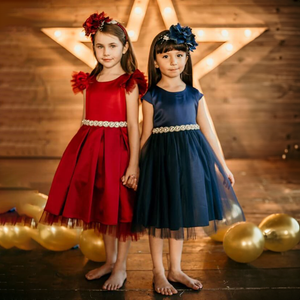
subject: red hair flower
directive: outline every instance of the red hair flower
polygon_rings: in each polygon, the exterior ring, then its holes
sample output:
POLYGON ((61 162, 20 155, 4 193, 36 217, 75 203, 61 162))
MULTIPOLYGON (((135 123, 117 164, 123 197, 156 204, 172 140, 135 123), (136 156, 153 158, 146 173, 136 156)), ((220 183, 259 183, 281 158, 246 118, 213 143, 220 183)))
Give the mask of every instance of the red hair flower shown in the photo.
POLYGON ((106 15, 104 12, 99 13, 101 14, 95 13, 93 14, 84 22, 83 27, 85 31, 85 35, 87 36, 95 34, 99 28, 101 29, 104 25, 104 23, 107 23, 111 21, 112 19, 107 16, 106 15))

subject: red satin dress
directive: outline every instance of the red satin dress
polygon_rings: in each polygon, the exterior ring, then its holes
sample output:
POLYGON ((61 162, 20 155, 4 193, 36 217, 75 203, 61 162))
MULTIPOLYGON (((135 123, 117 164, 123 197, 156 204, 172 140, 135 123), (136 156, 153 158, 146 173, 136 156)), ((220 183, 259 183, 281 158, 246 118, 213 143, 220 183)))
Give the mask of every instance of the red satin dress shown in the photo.
POLYGON ((129 237, 136 239, 136 234, 131 232, 131 224, 135 199, 135 191, 122 185, 121 178, 125 173, 129 162, 129 147, 127 127, 113 127, 117 123, 126 122, 126 101, 125 92, 130 93, 137 83, 139 88, 139 93, 143 94, 146 89, 146 83, 144 75, 137 69, 133 74, 123 74, 114 80, 106 82, 98 82, 95 77, 90 78, 89 74, 81 72, 73 75, 73 89, 75 93, 86 89, 86 120, 108 122, 106 126, 82 125, 65 150, 54 177, 45 209, 41 218, 40 222, 49 225, 55 223, 72 227, 81 226, 85 228, 95 228, 102 233, 114 235, 118 238, 125 239, 129 237))

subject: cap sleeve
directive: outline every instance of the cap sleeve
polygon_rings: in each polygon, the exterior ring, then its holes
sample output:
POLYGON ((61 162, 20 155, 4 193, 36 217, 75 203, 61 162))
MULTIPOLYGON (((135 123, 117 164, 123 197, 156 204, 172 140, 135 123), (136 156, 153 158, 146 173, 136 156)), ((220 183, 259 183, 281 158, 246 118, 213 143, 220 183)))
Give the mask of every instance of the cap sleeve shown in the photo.
POLYGON ((143 96, 141 100, 144 100, 153 105, 153 101, 152 96, 150 91, 148 90, 146 94, 143 96))
POLYGON ((79 72, 73 72, 71 82, 72 89, 75 95, 76 94, 80 92, 83 93, 83 90, 87 88, 89 84, 89 79, 90 75, 89 73, 85 73, 81 71, 79 72))
POLYGON ((125 77, 123 83, 122 81, 122 86, 126 88, 125 89, 127 93, 131 93, 134 89, 136 85, 138 85, 139 91, 139 95, 142 96, 146 92, 147 88, 147 82, 144 73, 143 74, 140 70, 136 69, 132 74, 127 74, 129 75, 125 77))
POLYGON ((201 100, 204 95, 202 93, 197 90, 197 101, 201 100))

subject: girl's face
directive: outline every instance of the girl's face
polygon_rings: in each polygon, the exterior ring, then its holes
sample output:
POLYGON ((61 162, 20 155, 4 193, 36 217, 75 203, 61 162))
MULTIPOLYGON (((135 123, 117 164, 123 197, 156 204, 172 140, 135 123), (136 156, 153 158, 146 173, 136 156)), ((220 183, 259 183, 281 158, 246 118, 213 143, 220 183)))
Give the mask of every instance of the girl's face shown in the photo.
POLYGON ((127 51, 128 47, 128 43, 126 43, 124 47, 123 45, 117 36, 112 35, 104 33, 98 31, 95 36, 94 44, 96 56, 97 60, 102 64, 104 68, 112 68, 120 63, 123 54, 127 51))
POLYGON ((162 75, 172 78, 180 76, 180 75, 183 71, 185 67, 185 65, 188 59, 186 52, 177 50, 173 50, 165 53, 161 53, 157 54, 156 55, 155 67, 160 69, 162 75))

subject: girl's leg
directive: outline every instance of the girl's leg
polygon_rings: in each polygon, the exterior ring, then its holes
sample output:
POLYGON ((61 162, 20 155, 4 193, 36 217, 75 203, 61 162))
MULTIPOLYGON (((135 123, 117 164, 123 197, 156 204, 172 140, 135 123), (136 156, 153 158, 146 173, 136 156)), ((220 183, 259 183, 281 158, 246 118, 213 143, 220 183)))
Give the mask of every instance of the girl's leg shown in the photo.
POLYGON ((110 290, 115 290, 121 287, 127 277, 126 268, 126 262, 131 240, 126 240, 125 242, 119 241, 118 244, 118 252, 117 259, 113 268, 112 273, 108 280, 104 283, 103 288, 103 289, 110 290))
POLYGON ((162 256, 163 254, 163 239, 154 237, 150 235, 149 238, 150 249, 153 263, 153 279, 155 291, 159 293, 164 295, 168 295, 177 294, 177 290, 169 283, 165 275, 165 271, 164 269, 162 256))
POLYGON ((110 235, 104 234, 103 237, 106 253, 106 261, 104 265, 103 265, 99 268, 94 269, 87 273, 85 277, 89 280, 99 279, 101 277, 106 274, 111 273, 116 262, 117 256, 117 239, 114 237, 110 235))
POLYGON ((183 240, 176 240, 170 237, 169 242, 170 264, 170 269, 168 275, 168 279, 171 281, 175 282, 179 282, 194 290, 198 290, 202 288, 202 286, 201 282, 186 275, 181 269, 181 259, 183 244, 183 240))

